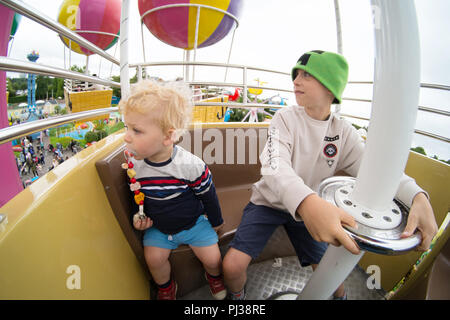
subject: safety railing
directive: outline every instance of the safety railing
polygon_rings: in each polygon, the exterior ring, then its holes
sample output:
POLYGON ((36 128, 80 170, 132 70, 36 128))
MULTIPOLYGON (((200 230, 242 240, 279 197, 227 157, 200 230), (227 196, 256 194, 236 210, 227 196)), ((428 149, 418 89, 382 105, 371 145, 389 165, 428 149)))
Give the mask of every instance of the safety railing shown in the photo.
MULTIPOLYGON (((222 88, 241 87, 245 93, 250 88, 292 93, 294 91, 282 88, 253 85, 247 84, 247 71, 250 70, 267 72, 276 74, 289 75, 288 73, 272 70, 248 66, 217 63, 199 62, 158 62, 156 63, 134 64, 129 68, 158 66, 191 65, 221 67, 238 68, 243 70, 243 79, 242 83, 211 82, 188 82, 192 86, 214 86, 222 88)), ((114 87, 120 87, 119 83, 98 78, 71 71, 33 63, 28 63, 4 57, 0 57, 0 70, 23 72, 24 73, 34 73, 97 83, 114 87)), ((42 121, 39 125, 35 127, 29 124, 23 124, 0 130, 0 144, 4 143, 23 136, 42 130, 43 127, 47 128, 56 126, 73 121, 87 119, 93 116, 103 115, 112 112, 117 111, 117 108, 106 108, 84 113, 78 117, 74 118, 75 114, 58 117, 58 121, 54 122, 51 119, 39 120, 42 121), (15 128, 15 134, 8 133, 6 132, 15 128), (47 121, 52 124, 46 124, 47 121)), ((277 109, 285 106, 280 105, 255 103, 247 101, 247 95, 243 94, 243 103, 233 102, 194 102, 194 106, 222 106, 232 108, 272 108, 277 109)), ((450 138, 438 135, 425 131, 416 129, 415 133, 430 137, 445 142, 450 143, 450 138)), ((442 116, 449 116, 450 113, 444 110, 421 106, 418 106, 419 110, 433 113, 442 116)), ((450 87, 441 85, 423 84, 422 87, 450 91, 450 87)), ((350 114, 341 113, 341 116, 357 119, 369 121, 371 119, 350 114)), ((343 100, 364 102, 371 103, 371 99, 360 99, 344 97, 343 100)), ((356 83, 373 84, 370 81, 351 81, 350 84, 356 83)))
MULTIPOLYGON (((441 116, 450 117, 450 112, 445 110, 424 106, 419 105, 417 110, 435 114, 441 116)), ((435 139, 443 142, 450 143, 450 138, 429 132, 423 130, 415 129, 415 133, 435 139)), ((450 91, 450 86, 442 85, 439 84, 421 83, 420 87, 423 88, 441 90, 446 91, 450 91)), ((340 112, 341 116, 359 120, 370 121, 370 118, 358 116, 340 112)), ((346 97, 341 98, 347 101, 355 101, 359 102, 372 103, 372 99, 365 99, 346 97)), ((350 81, 349 84, 360 84, 373 85, 373 81, 350 81)))
POLYGON ((89 119, 98 116, 102 116, 114 112, 118 111, 118 107, 113 107, 107 108, 85 111, 61 116, 54 117, 23 123, 9 127, 4 128, 0 130, 0 145, 14 140, 31 134, 72 122, 77 121, 89 119))
POLYGON ((36 74, 55 77, 67 79, 79 80, 85 82, 91 82, 107 86, 115 87, 120 88, 120 83, 109 80, 105 80, 97 77, 91 76, 77 72, 36 63, 19 60, 0 56, 0 70, 11 72, 28 73, 36 74))
MULTIPOLYGON (((281 92, 294 93, 289 89, 248 84, 248 71, 266 72, 290 77, 290 73, 249 66, 225 63, 198 62, 186 62, 170 61, 168 62, 158 62, 134 64, 130 64, 129 68, 138 68, 138 77, 142 74, 142 67, 186 65, 212 67, 237 68, 242 70, 242 82, 238 83, 225 82, 209 82, 195 81, 187 82, 192 86, 214 86, 224 88, 242 88, 245 93, 250 88, 281 92)), ((94 83, 112 87, 120 88, 120 83, 54 67, 4 57, 0 57, 0 70, 24 73, 31 73, 94 83)), ((0 3, 69 39, 96 53, 114 63, 120 65, 119 61, 77 34, 37 10, 18 0, 0 0, 0 3)), ((105 108, 41 120, 31 123, 22 124, 0 130, 0 144, 4 143, 29 134, 66 123, 90 118, 94 116, 104 115, 111 112, 117 111, 117 108, 105 108)), ((281 108, 283 105, 254 103, 248 101, 247 94, 243 94, 243 103, 229 102, 225 103, 217 102, 194 102, 198 106, 221 106, 233 108, 281 108)), ((449 116, 450 112, 434 108, 419 106, 419 110, 429 112, 443 116, 449 116)), ((421 130, 415 130, 416 133, 431 137, 449 143, 450 139, 445 137, 421 130)), ((421 87, 449 91, 449 86, 425 83, 421 87)), ((370 119, 354 115, 341 113, 342 116, 369 121, 370 119)), ((342 99, 371 103, 371 99, 360 99, 346 97, 342 99)), ((370 81, 351 81, 350 84, 374 84, 370 81)))

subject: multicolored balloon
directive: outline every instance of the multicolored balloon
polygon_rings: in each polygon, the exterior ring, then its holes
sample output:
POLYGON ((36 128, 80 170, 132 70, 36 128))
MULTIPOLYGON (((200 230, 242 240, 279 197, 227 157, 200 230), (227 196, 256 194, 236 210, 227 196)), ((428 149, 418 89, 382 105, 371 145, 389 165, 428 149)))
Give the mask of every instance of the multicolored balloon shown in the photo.
POLYGON ((14 37, 15 33, 16 33, 21 20, 21 15, 17 13, 15 13, 13 19, 11 29, 10 35, 10 39, 14 37))
MULTIPOLYGON (((117 41, 120 30, 121 0, 64 0, 59 10, 58 18, 58 22, 70 29, 91 42, 100 48, 106 50, 113 46, 117 41)), ((91 56, 92 52, 72 41, 69 45, 69 38, 61 37, 66 46, 78 53, 91 56)))
MULTIPOLYGON (((195 45, 195 36, 197 16, 197 7, 193 6, 186 6, 182 7, 174 7, 157 10, 145 15, 143 21, 151 33, 160 40, 168 44, 179 48, 188 49, 193 49, 195 45)), ((233 18, 219 11, 202 7, 200 13, 197 48, 207 47, 216 43, 225 37, 233 26, 235 22, 233 18)), ((166 5, 181 4, 199 4, 214 7, 226 11, 236 17, 239 15, 242 4, 242 0, 138 0, 138 6, 141 17, 149 10, 156 9, 166 5)))

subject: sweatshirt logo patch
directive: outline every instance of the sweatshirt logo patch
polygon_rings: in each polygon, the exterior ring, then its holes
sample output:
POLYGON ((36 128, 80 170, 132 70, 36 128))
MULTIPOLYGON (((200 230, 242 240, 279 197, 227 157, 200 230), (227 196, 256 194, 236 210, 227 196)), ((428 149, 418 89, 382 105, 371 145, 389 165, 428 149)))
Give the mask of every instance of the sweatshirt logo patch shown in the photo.
POLYGON ((337 149, 336 145, 330 143, 326 145, 323 150, 324 155, 328 158, 332 158, 336 156, 337 154, 337 149))
POLYGON ((324 141, 330 142, 339 140, 339 135, 335 135, 337 136, 331 137, 325 136, 324 141))

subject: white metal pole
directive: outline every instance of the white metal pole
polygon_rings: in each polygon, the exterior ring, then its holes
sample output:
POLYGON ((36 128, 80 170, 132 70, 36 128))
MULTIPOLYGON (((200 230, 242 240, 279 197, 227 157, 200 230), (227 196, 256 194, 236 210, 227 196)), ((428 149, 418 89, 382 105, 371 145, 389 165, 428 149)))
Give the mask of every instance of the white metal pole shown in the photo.
POLYGON ((243 68, 243 103, 246 104, 248 100, 247 93, 248 88, 247 85, 247 68, 245 65, 243 68))
POLYGON ((144 63, 146 62, 145 47, 144 37, 143 32, 144 34, 143 24, 144 24, 142 20, 141 23, 141 40, 143 52, 143 59, 144 63))
POLYGON ((71 54, 72 48, 71 46, 72 42, 69 38, 69 69, 71 69, 71 54))
MULTIPOLYGON (((185 77, 186 75, 185 79, 187 79, 184 81, 188 82, 190 77, 190 67, 187 63, 185 66, 185 77)), ((186 52, 186 62, 190 62, 190 50, 185 50, 186 52)))
POLYGON ((65 53, 66 49, 65 51, 66 46, 63 46, 64 60, 64 69, 66 69, 66 51, 65 53))
POLYGON ((142 67, 140 64, 137 68, 137 74, 138 82, 142 81, 142 67))
POLYGON ((228 66, 230 62, 232 48, 233 46, 234 40, 236 29, 236 28, 233 30, 232 39, 229 52, 227 62, 227 66, 225 70, 225 73, 224 82, 226 82, 228 71, 228 66))
MULTIPOLYGON (((89 55, 87 55, 86 58, 85 73, 84 71, 85 75, 87 75, 89 74, 89 55)), ((86 81, 84 85, 85 85, 85 90, 89 89, 88 88, 89 82, 86 81)))
MULTIPOLYGON (((337 39, 337 49, 338 53, 342 55, 343 53, 343 43, 342 36, 341 19, 339 3, 339 0, 334 0, 335 12, 336 29, 337 39)), ((339 114, 341 110, 341 105, 336 103, 335 108, 335 112, 339 117, 339 114)))
POLYGON ((337 50, 339 54, 343 54, 343 43, 342 36, 341 19, 339 3, 339 0, 334 0, 335 12, 336 27, 337 39, 337 50))
POLYGON ((130 91, 129 76, 129 65, 128 48, 129 14, 129 0, 123 0, 122 3, 121 13, 120 36, 120 66, 121 98, 123 99, 128 97, 130 91))
POLYGON ((309 281, 298 297, 298 299, 305 300, 325 300, 333 294, 333 293, 347 277, 361 258, 365 252, 361 250, 359 255, 355 255, 353 254, 343 247, 337 247, 330 245, 317 268, 313 273, 309 281))
MULTIPOLYGON (((376 58, 372 116, 367 143, 353 194, 353 201, 372 209, 379 209, 388 208, 398 188, 400 179, 405 167, 414 128, 417 111, 420 83, 420 50, 418 30, 414 2, 408 1, 372 0, 375 22, 376 58)), ((311 279, 300 294, 299 299, 326 299, 345 279, 357 263, 363 254, 353 255, 342 247, 335 247, 330 245, 311 279)), ((360 217, 354 217, 360 222, 360 217)))
POLYGON ((99 62, 99 68, 97 76, 98 74, 98 77, 101 77, 101 68, 102 60, 100 57, 99 62))
POLYGON ((388 208, 398 189, 400 180, 406 165, 412 140, 417 114, 420 85, 420 45, 416 13, 413 1, 400 1, 372 0, 372 8, 374 13, 376 49, 375 79, 373 93, 373 103, 366 148, 358 174, 352 198, 355 203, 360 203, 375 210, 384 210, 388 208))
MULTIPOLYGON (((197 6, 196 25, 195 33, 194 52, 194 57, 193 61, 195 62, 196 60, 196 56, 198 44, 198 38, 200 14, 201 7, 199 6, 197 6)), ((192 81, 195 81, 195 64, 193 67, 192 77, 192 81)))
POLYGON ((84 72, 87 76, 89 73, 89 55, 87 55, 86 57, 86 61, 85 72, 84 72))
MULTIPOLYGON (((112 73, 112 69, 114 64, 115 63, 111 62, 111 65, 109 77, 111 78, 112 73)), ((114 57, 116 56, 116 52, 119 45, 119 44, 116 43, 114 51, 114 57)))

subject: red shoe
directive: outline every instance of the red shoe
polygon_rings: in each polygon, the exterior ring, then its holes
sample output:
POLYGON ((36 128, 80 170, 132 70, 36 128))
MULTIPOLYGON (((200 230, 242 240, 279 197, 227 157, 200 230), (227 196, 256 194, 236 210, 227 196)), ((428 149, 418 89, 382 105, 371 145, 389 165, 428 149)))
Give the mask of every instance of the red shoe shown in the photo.
POLYGON ((168 288, 158 288, 157 299, 158 300, 176 300, 177 287, 177 283, 173 280, 172 279, 171 283, 168 288))
POLYGON ((205 271, 205 276, 208 282, 210 287, 210 291, 214 299, 219 300, 224 300, 227 294, 227 291, 224 284, 223 278, 221 275, 220 278, 213 278, 206 272, 205 271))

